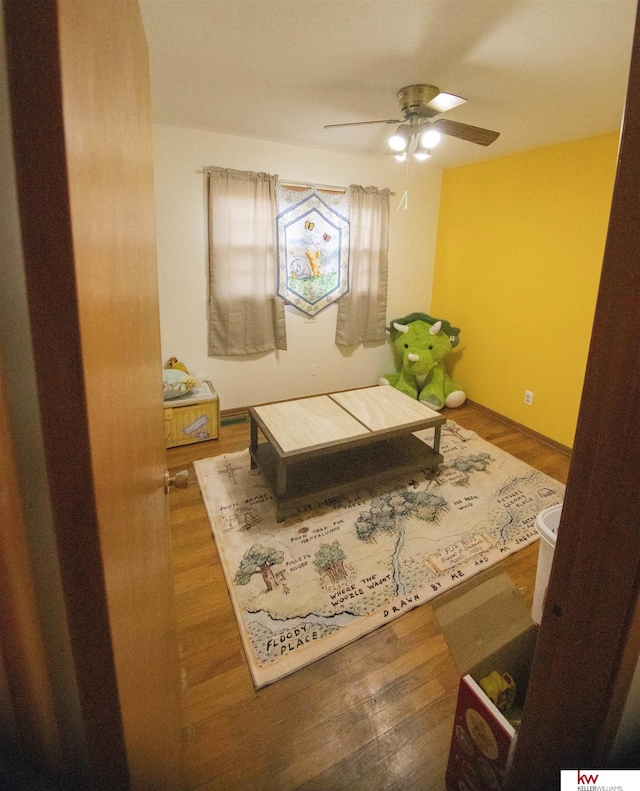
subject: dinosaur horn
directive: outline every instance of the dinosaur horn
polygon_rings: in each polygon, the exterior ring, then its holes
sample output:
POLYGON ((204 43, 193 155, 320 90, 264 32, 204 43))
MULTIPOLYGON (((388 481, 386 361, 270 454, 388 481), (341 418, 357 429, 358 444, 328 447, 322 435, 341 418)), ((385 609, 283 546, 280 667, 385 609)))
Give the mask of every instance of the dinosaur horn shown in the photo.
POLYGON ((396 330, 400 332, 405 333, 409 330, 408 326, 401 324, 397 322, 394 322, 393 325, 396 330))
POLYGON ((436 335, 440 330, 442 325, 442 321, 438 321, 431 327, 429 331, 431 335, 436 335))

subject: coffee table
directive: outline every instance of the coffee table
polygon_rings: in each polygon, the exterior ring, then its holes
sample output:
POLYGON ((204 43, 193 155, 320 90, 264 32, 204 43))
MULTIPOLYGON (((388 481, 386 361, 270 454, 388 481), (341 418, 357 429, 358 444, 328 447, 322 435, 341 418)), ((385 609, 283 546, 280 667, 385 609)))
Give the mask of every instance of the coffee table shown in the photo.
POLYGON ((439 452, 440 430, 446 419, 437 412, 388 385, 383 385, 320 396, 284 401, 250 408, 251 428, 251 468, 260 468, 276 497, 278 522, 283 521, 289 513, 301 507, 352 491, 360 484, 375 484, 390 476, 425 469, 437 469, 443 458, 439 452), (415 437, 412 433, 434 426, 433 447, 415 437), (258 429, 267 441, 258 443, 258 429))

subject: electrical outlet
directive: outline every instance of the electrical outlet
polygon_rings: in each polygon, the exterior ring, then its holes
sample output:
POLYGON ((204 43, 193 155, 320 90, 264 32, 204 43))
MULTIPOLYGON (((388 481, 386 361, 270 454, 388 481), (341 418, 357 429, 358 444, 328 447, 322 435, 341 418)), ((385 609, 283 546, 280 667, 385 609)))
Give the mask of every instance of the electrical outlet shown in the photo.
POLYGON ((315 364, 311 364, 310 367, 310 376, 312 377, 316 377, 317 375, 317 365, 315 364))
POLYGON ((533 397, 534 396, 533 392, 529 390, 525 390, 524 401, 525 405, 532 405, 533 397))

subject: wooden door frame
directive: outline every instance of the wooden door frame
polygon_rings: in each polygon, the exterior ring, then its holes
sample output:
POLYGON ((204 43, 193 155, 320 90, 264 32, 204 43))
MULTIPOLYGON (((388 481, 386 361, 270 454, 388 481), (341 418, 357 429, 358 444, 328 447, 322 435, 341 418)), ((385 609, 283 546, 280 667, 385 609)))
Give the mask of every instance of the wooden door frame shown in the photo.
POLYGON ((32 572, 30 552, 20 489, 19 475, 15 457, 6 386, 5 367, 0 349, 0 468, 3 472, 0 487, 0 600, 4 604, 0 608, 0 687, 7 697, 0 701, 6 709, 1 714, 2 747, 10 751, 24 749, 39 769, 59 776, 62 772, 60 731, 56 716, 54 695, 49 674, 38 608, 38 597, 32 572))
POLYGON ((112 647, 92 474, 74 264, 74 255, 66 164, 58 32, 58 10, 56 0, 4 0, 15 163, 26 280, 48 478, 69 631, 82 712, 84 737, 97 788, 129 788, 129 776, 112 647), (56 400, 41 397, 49 393, 65 394, 56 400), (63 451, 73 436, 72 453, 63 451))
POLYGON ((559 788, 560 768, 606 767, 640 651, 640 13, 636 20, 626 105, 603 266, 574 448, 553 565, 525 707, 508 784, 513 791, 559 788))
MULTIPOLYGON (((147 50, 137 0, 87 3, 82 0, 1 0, 4 13, 13 146, 27 309, 44 449, 41 477, 47 479, 55 543, 51 551, 60 573, 65 633, 71 657, 64 668, 43 635, 48 663, 73 683, 77 695, 76 746, 66 736, 61 704, 55 712, 62 742, 59 772, 46 761, 65 787, 116 790, 181 787, 178 653, 169 605, 172 601, 170 543, 162 474, 166 463, 162 419, 160 335, 157 323, 157 291, 147 50), (112 368, 102 364, 103 335, 113 344, 130 345, 126 332, 135 336, 139 370, 132 366, 117 412, 110 410, 112 390, 100 387, 105 370, 113 379, 112 368), (133 435, 127 419, 132 417, 140 434, 139 454, 111 456, 116 437, 133 435), (119 319, 129 310, 134 318, 130 325, 121 320, 110 336, 108 316, 119 309, 119 319), (130 287, 111 294, 109 277, 130 287), (94 318, 106 304, 107 320, 94 318)), ((34 726, 17 711, 19 729, 34 736, 34 726)), ((33 751, 25 742, 23 759, 33 768, 33 751)), ((19 681, 7 666, 8 686, 19 681)), ((15 437, 21 428, 16 421, 11 427, 15 437)), ((38 581, 32 566, 29 579, 38 581)))

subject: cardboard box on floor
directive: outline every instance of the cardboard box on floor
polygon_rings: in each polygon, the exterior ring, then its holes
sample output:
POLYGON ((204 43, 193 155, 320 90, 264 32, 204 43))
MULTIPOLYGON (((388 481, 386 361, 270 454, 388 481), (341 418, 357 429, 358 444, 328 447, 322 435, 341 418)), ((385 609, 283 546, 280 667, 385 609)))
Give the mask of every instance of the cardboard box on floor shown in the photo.
POLYGON ((516 730, 479 686, 478 682, 493 671, 510 674, 516 685, 516 706, 523 706, 537 633, 537 629, 520 594, 506 574, 500 571, 488 571, 440 597, 433 603, 433 608, 461 677, 446 778, 446 791, 492 791, 499 788, 508 768, 515 740, 516 730))

